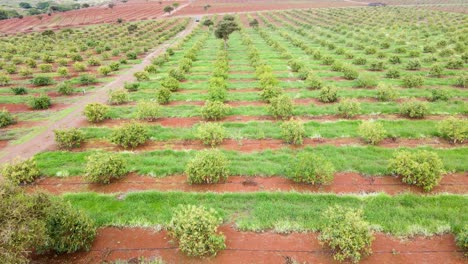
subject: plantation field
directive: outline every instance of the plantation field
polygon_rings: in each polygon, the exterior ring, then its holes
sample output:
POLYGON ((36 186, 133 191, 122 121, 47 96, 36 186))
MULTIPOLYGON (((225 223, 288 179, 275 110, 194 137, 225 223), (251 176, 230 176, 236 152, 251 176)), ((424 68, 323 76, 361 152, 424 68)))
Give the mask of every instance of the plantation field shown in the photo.
MULTIPOLYGON (((87 263, 123 261, 130 263, 139 257, 162 259, 151 263, 335 263, 345 260, 366 263, 466 263, 468 162, 467 17, 463 12, 446 12, 429 8, 389 6, 382 8, 361 7, 255 12, 225 16, 221 14, 205 15, 198 24, 191 17, 96 26, 50 33, 33 33, 1 38, 0 108, 4 117, 13 117, 16 122, 0 128, 0 146, 5 161, 13 161, 16 146, 30 160, 23 164, 23 176, 3 169, 3 177, 21 184, 27 193, 50 192, 90 218, 98 229, 96 239, 88 251, 60 255, 35 253, 32 257, 38 263, 87 263), (203 235, 186 237, 177 233, 191 225, 196 225, 198 234, 207 232, 209 246, 189 244, 203 235), (339 255, 343 249, 331 243, 344 243, 340 232, 348 232, 349 242, 362 249, 358 255, 339 255), (31 95, 51 97, 51 109, 31 110, 31 95), (225 40, 218 34, 222 24, 237 25, 225 40), (39 137, 42 145, 39 151, 27 150, 39 137), (38 77, 49 77, 51 82, 36 86, 38 77), (71 94, 58 94, 66 83, 71 87, 71 94), (16 87, 24 87, 28 95, 14 95, 16 87), (56 120, 66 126, 50 129, 56 120), (77 72, 77 64, 86 67, 77 72)), ((206 12, 219 13, 235 1, 223 1, 206 12)), ((195 5, 203 9, 203 2, 195 2, 180 10, 179 14, 190 14, 195 5)), ((403 1, 382 1, 394 6, 403 1)))

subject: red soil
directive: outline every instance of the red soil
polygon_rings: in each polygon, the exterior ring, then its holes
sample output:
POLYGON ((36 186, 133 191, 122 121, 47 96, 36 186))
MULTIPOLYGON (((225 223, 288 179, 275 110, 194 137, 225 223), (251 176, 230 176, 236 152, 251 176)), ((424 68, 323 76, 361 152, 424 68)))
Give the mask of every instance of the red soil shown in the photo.
MULTIPOLYGON (((206 192, 216 192, 220 193, 231 192, 287 191, 311 192, 326 193, 369 193, 384 192, 392 195, 406 192, 423 193, 420 188, 401 183, 399 178, 390 176, 378 177, 364 177, 356 173, 346 172, 335 174, 334 180, 330 185, 316 186, 296 183, 284 177, 256 177, 230 176, 225 183, 206 185, 191 185, 186 182, 186 176, 181 175, 177 176, 170 176, 162 178, 155 178, 147 176, 139 176, 135 174, 130 174, 122 179, 118 180, 106 185, 86 183, 82 177, 77 177, 57 178, 53 177, 38 179, 36 183, 27 187, 28 191, 33 191, 42 190, 56 194, 71 192, 86 192, 115 193, 150 190, 163 191, 206 192)), ((466 193, 468 182, 468 178, 466 173, 445 175, 438 186, 430 193, 453 193, 462 194, 466 193)))
POLYGON ((0 140, 0 150, 4 148, 8 145, 8 141, 4 140, 0 140))
POLYGON ((115 23, 119 17, 126 21, 134 21, 160 18, 166 16, 162 8, 175 2, 181 3, 179 9, 183 9, 188 2, 182 1, 163 1, 163 4, 159 4, 159 1, 131 0, 126 3, 116 2, 114 8, 108 8, 107 3, 100 6, 96 6, 88 8, 60 13, 55 13, 50 16, 46 15, 42 15, 42 19, 39 19, 38 16, 27 16, 22 19, 16 18, 4 20, 0 21, 0 32, 4 33, 13 34, 20 32, 42 31, 48 29, 57 29, 104 23, 115 23))
POLYGON ((16 113, 21 112, 40 111, 45 111, 52 110, 56 111, 64 109, 69 106, 67 104, 55 103, 56 104, 53 103, 49 109, 43 110, 33 110, 28 106, 24 104, 0 104, 0 109, 6 108, 9 112, 16 113))
MULTIPOLYGON (((223 225, 219 229, 226 237, 226 249, 218 253, 217 257, 203 258, 191 258, 187 257, 177 249, 176 244, 165 231, 156 231, 152 229, 138 228, 117 228, 109 227, 100 229, 92 247, 91 251, 59 256, 35 256, 32 263, 100 263, 104 261, 127 260, 140 257, 153 258, 160 257, 167 263, 221 263, 225 264, 252 263, 292 263, 287 260, 295 260, 301 263, 337 263, 333 260, 330 250, 321 246, 318 240, 318 233, 301 233, 279 234, 271 232, 258 233, 250 232, 241 232, 228 225, 223 225)), ((402 240, 380 233, 375 233, 375 239, 372 245, 373 254, 363 259, 362 263, 439 263, 452 264, 465 263, 463 256, 456 246, 453 235, 446 234, 430 237, 418 237, 402 240)))

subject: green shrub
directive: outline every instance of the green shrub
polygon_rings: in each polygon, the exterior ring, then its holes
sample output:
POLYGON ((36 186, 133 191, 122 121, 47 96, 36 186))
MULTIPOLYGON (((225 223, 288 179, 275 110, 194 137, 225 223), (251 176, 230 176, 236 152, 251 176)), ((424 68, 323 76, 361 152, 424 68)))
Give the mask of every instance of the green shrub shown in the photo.
POLYGON ((217 123, 202 123, 198 126, 197 131, 197 137, 206 145, 215 146, 221 144, 224 139, 226 136, 226 131, 225 129, 221 124, 217 123))
POLYGON ((461 74, 456 78, 455 85, 456 86, 464 88, 467 88, 468 86, 468 74, 465 74, 463 73, 461 74))
POLYGON ((350 67, 345 67, 342 69, 343 75, 344 73, 344 78, 348 80, 353 80, 357 78, 358 78, 359 74, 358 70, 355 69, 350 67))
POLYGON ((67 67, 59 67, 57 70, 58 75, 62 77, 67 77, 69 76, 69 72, 67 67))
POLYGON ((127 174, 126 163, 124 159, 117 154, 107 153, 101 152, 90 155, 87 159, 85 179, 86 178, 88 181, 96 183, 103 183, 105 184, 110 183, 111 179, 117 179, 127 174))
POLYGON ((407 117, 412 118, 423 118, 429 113, 428 106, 426 102, 423 102, 412 99, 402 104, 400 110, 400 114, 407 117))
POLYGON ((296 72, 297 72, 303 68, 304 66, 305 68, 305 66, 304 62, 293 59, 288 61, 288 65, 291 69, 291 71, 296 72))
POLYGON ((271 99, 279 96, 283 94, 283 90, 280 88, 276 86, 272 87, 267 87, 263 89, 260 93, 260 98, 261 96, 262 100, 269 103, 271 100, 271 99))
POLYGON ((69 82, 63 82, 57 85, 57 91, 59 94, 66 95, 71 95, 74 91, 74 89, 71 83, 69 82))
POLYGON ((102 75, 106 76, 110 74, 112 71, 112 69, 108 66, 102 66, 98 68, 98 72, 102 75))
POLYGON ((386 131, 381 123, 368 121, 363 121, 358 128, 358 133, 361 138, 367 143, 374 145, 375 145, 381 142, 386 137, 387 133, 387 131, 386 131))
POLYGON ((166 88, 173 92, 177 91, 179 88, 179 81, 176 79, 172 77, 165 77, 161 82, 161 86, 164 88, 166 88))
POLYGON ((27 89, 24 87, 12 87, 11 89, 14 94, 17 95, 24 95, 28 93, 27 89))
POLYGON ((8 75, 1 73, 0 74, 0 86, 4 86, 8 85, 11 81, 11 79, 8 75))
POLYGON ((157 91, 156 96, 157 100, 159 104, 167 104, 169 103, 172 92, 167 88, 161 88, 157 91))
POLYGON ((451 69, 460 69, 464 67, 464 63, 463 60, 459 59, 451 59, 447 62, 446 67, 446 68, 451 69))
POLYGON ((113 143, 118 145, 124 148, 134 148, 145 143, 149 138, 148 126, 135 122, 131 122, 133 123, 126 124, 118 128, 115 128, 110 136, 109 140, 113 143))
POLYGON ((278 81, 275 77, 271 72, 265 72, 260 75, 259 78, 261 88, 273 87, 278 85, 278 81))
POLYGON ((144 70, 146 72, 155 74, 156 72, 157 74, 157 67, 154 65, 149 65, 145 67, 144 70))
POLYGON ((396 100, 399 96, 399 94, 398 90, 394 87, 390 85, 383 83, 379 83, 376 90, 377 92, 377 99, 380 101, 392 101, 396 100))
POLYGON ((303 142, 303 137, 305 136, 305 132, 304 125, 300 120, 291 120, 283 122, 280 127, 282 136, 282 137, 287 144, 292 144, 301 145, 303 142))
POLYGON ((201 113, 202 117, 206 120, 219 120, 223 118, 228 115, 231 109, 231 107, 221 102, 217 101, 207 101, 203 107, 202 106, 201 113))
POLYGON ((136 112, 136 116, 138 119, 142 119, 150 121, 152 121, 160 117, 161 111, 161 107, 158 102, 152 101, 140 101, 137 103, 136 112))
POLYGON ((417 60, 410 60, 407 64, 405 68, 408 70, 419 70, 421 68, 421 64, 419 60, 415 59, 417 60))
POLYGON ((429 98, 430 101, 448 101, 451 97, 450 91, 446 89, 442 89, 440 88, 438 89, 432 89, 431 91, 431 95, 429 98))
POLYGON ((82 85, 88 85, 92 84, 97 83, 97 77, 91 74, 81 74, 78 78, 79 83, 82 85))
POLYGON ((440 135, 444 138, 448 140, 453 143, 463 143, 468 137, 468 120, 464 119, 460 119, 455 117, 450 117, 446 119, 439 123, 438 128, 440 135))
POLYGON ((41 64, 40 63, 39 68, 41 71, 41 72, 45 73, 52 72, 53 67, 52 64, 41 64))
POLYGON ((319 156, 305 152, 298 155, 291 165, 291 169, 289 172, 289 176, 293 181, 301 183, 306 183, 316 185, 327 184, 332 182, 334 177, 335 168, 331 162, 319 156))
POLYGON ((180 206, 175 210, 172 218, 168 226, 168 230, 169 234, 178 240, 178 245, 180 250, 189 256, 213 256, 217 254, 217 252, 226 248, 225 243, 225 237, 217 232, 218 227, 223 221, 221 217, 212 209, 206 209, 202 206, 188 205, 180 206))
POLYGON ((439 78, 442 77, 444 69, 442 65, 438 64, 436 64, 432 66, 430 70, 429 75, 439 78))
POLYGON ((48 96, 44 94, 42 94, 38 96, 32 96, 29 98, 27 103, 30 108, 36 110, 42 110, 50 108, 51 104, 52 106, 51 98, 48 96))
POLYGON ((337 89, 334 87, 328 86, 326 86, 322 88, 321 87, 320 92, 318 97, 319 101, 326 103, 336 102, 338 100, 337 89))
POLYGON ((370 88, 374 87, 378 84, 377 79, 373 76, 372 75, 363 73, 364 74, 360 74, 357 80, 358 87, 363 88, 370 88))
POLYGON ((392 68, 390 69, 386 72, 385 77, 388 78, 395 79, 400 78, 401 74, 399 70, 395 68, 392 68))
POLYGON ((43 245, 43 250, 52 250, 58 253, 72 253, 81 250, 89 250, 96 236, 96 227, 93 222, 84 212, 78 211, 71 206, 71 204, 62 200, 51 202, 51 206, 47 208, 47 215, 45 219, 46 226, 47 238, 45 245, 43 245))
POLYGON ((424 77, 419 75, 408 75, 403 77, 402 82, 403 86, 408 88, 412 88, 421 87, 424 83, 424 77))
POLYGON ((113 71, 118 71, 120 68, 120 63, 118 62, 111 62, 109 65, 109 66, 112 72, 113 71))
POLYGON ((36 179, 41 176, 41 172, 36 165, 35 161, 31 158, 23 161, 18 160, 14 160, 11 164, 5 164, 2 169, 2 175, 5 179, 14 184, 25 184, 33 182, 36 179))
POLYGON ((68 149, 79 148, 84 140, 84 133, 76 128, 72 128, 72 129, 65 130, 67 129, 61 130, 54 130, 55 138, 55 140, 59 148, 64 149, 68 149))
POLYGON ((141 82, 142 81, 146 81, 150 80, 149 75, 149 73, 145 71, 134 72, 134 77, 135 77, 137 81, 141 82))
POLYGON ((365 65, 367 62, 366 58, 362 57, 358 57, 354 59, 353 62, 354 65, 365 65))
POLYGON ((369 68, 368 69, 372 71, 381 71, 385 69, 385 65, 383 61, 377 60, 373 61, 371 61, 369 65, 369 68))
POLYGON ((86 106, 84 110, 84 114, 89 122, 96 123, 100 122, 107 118, 108 118, 109 107, 105 105, 97 103, 91 103, 86 106))
POLYGON ((99 66, 101 65, 101 61, 98 59, 94 57, 90 57, 92 58, 89 58, 87 62, 88 66, 99 66))
POLYGON ((444 171, 442 162, 436 153, 423 150, 412 152, 404 151, 398 151, 390 161, 389 166, 390 171, 395 174, 402 177, 402 182, 422 187, 426 191, 430 191, 437 186, 442 177, 444 171))
POLYGON ((332 249, 334 255, 334 259, 341 262, 348 260, 353 263, 357 263, 364 257, 372 254, 371 245, 374 238, 370 228, 370 224, 363 219, 363 214, 362 210, 357 210, 353 208, 346 208, 339 206, 335 206, 329 208, 322 213, 322 221, 323 225, 321 229, 321 233, 319 239, 321 243, 325 244, 332 249))
POLYGON ((227 91, 225 88, 217 86, 210 86, 208 89, 208 100, 215 101, 223 102, 226 101, 227 95, 227 91))
POLYGON ((208 150, 203 150, 198 152, 194 158, 189 161, 186 167, 186 173, 188 177, 188 182, 191 184, 199 184, 208 183, 206 184, 216 183, 226 180, 229 174, 228 165, 228 161, 223 153, 218 150, 212 149, 208 150))
POLYGON ((184 71, 178 68, 171 68, 168 73, 169 75, 169 77, 171 77, 177 80, 177 81, 181 81, 185 79, 185 76, 184 71))
POLYGON ((82 72, 86 71, 86 67, 87 68, 85 64, 79 62, 75 62, 73 65, 73 69, 77 72, 82 72))
POLYGON ((3 108, 0 112, 0 128, 2 128, 15 123, 15 119, 14 118, 11 114, 7 109, 3 108))
POLYGON ((109 101, 108 99, 109 104, 113 105, 117 105, 121 104, 126 103, 129 101, 129 93, 124 89, 118 89, 120 90, 115 90, 110 92, 109 95, 109 101))
POLYGON ((461 248, 464 253, 465 257, 468 256, 468 225, 465 224, 457 234, 456 237, 456 244, 461 248))
POLYGON ((52 78, 47 76, 36 76, 31 80, 31 84, 33 84, 35 86, 45 86, 53 84, 54 82, 52 78))
POLYGON ((276 118, 287 119, 293 115, 293 103, 290 97, 286 95, 280 95, 270 100, 270 105, 268 106, 268 110, 271 115, 276 118))
POLYGON ((139 89, 140 85, 140 83, 136 82, 129 83, 125 82, 124 84, 124 88, 128 91, 130 92, 137 91, 139 89))
POLYGON ((337 111, 339 115, 345 118, 351 118, 359 114, 360 110, 360 103, 354 99, 344 99, 338 103, 337 111))

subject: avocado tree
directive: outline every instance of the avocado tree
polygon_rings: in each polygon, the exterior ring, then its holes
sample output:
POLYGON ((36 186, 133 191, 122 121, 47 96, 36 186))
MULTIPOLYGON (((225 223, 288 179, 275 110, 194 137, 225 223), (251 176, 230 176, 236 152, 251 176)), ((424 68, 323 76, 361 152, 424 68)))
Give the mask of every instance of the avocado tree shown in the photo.
POLYGON ((224 44, 225 50, 227 47, 227 40, 229 39, 229 35, 233 33, 234 32, 239 30, 239 27, 237 23, 233 20, 231 20, 231 16, 227 17, 227 16, 217 24, 215 32, 215 36, 220 39, 224 39, 224 44))
POLYGON ((167 6, 165 7, 164 7, 163 11, 166 13, 170 14, 174 9, 172 6, 167 6))

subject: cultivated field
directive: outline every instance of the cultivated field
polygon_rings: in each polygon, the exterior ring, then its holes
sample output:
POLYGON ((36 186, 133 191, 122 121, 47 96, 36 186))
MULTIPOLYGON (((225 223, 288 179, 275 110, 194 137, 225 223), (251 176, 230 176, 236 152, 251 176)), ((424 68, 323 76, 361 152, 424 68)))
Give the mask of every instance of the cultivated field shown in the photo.
MULTIPOLYGON (((197 24, 190 17, 97 26, 43 33, 32 33, 1 38, 0 109, 4 108, 0 121, 13 117, 17 123, 5 124, 0 130, 2 160, 12 160, 17 154, 33 160, 3 171, 2 175, 30 194, 45 191, 68 202, 97 228, 97 236, 80 225, 75 226, 74 239, 32 254, 33 263, 335 263, 341 260, 366 263, 465 263, 468 231, 467 187, 468 155, 467 85, 468 41, 466 14, 411 7, 352 7, 243 13, 230 16, 207 15, 197 24), (50 97, 52 104, 49 110, 31 110, 34 103, 30 95, 50 97), (224 41, 219 30, 222 24, 238 26, 224 41), (24 87, 28 95, 13 95, 18 87, 24 87), (71 86, 71 94, 62 93, 64 84, 71 86), (91 241, 85 246, 83 236, 91 241)), ((206 11, 216 13, 233 8, 228 1, 213 5, 206 11)), ((196 2, 180 10, 177 14, 190 14, 205 3, 196 2)), ((54 221, 53 235, 58 233, 63 222, 54 221)), ((248 1, 253 11, 257 1, 248 1)))

